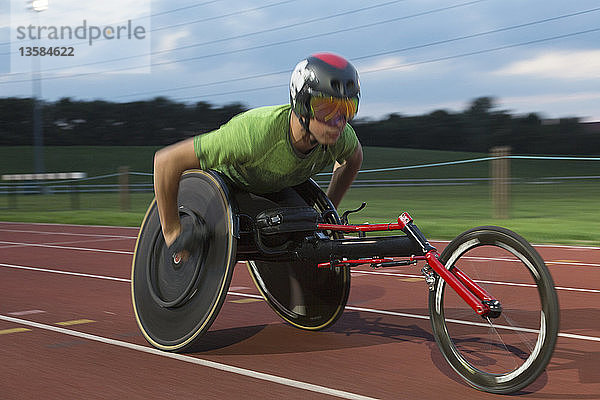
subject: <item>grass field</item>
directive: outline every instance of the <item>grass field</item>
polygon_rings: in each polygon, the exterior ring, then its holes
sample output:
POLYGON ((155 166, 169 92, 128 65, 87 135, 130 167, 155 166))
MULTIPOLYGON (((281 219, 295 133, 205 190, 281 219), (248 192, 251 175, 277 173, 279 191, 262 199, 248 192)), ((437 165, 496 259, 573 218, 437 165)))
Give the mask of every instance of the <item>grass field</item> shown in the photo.
MULTIPOLYGON (((408 211, 428 237, 439 239, 450 239, 468 228, 479 225, 502 225, 518 232, 534 243, 554 243, 600 245, 600 213, 597 208, 600 197, 600 183, 597 178, 558 184, 526 184, 512 185, 510 219, 493 219, 489 184, 485 183, 454 186, 355 187, 350 190, 340 207, 340 211, 357 207, 365 200, 368 204, 367 208, 351 217, 351 223, 372 222, 392 222, 401 211, 408 211)), ((68 194, 24 195, 15 197, 17 208, 13 208, 9 196, 0 196, 0 220, 11 221, 44 222, 139 226, 152 193, 132 193, 128 212, 121 212, 118 193, 81 193, 77 198, 79 210, 71 210, 73 198, 68 194)), ((92 176, 116 173, 119 167, 126 165, 131 171, 151 172, 154 147, 48 147, 45 156, 46 172, 84 171, 92 176)), ((405 149, 366 148, 363 170, 414 165, 487 157, 483 154, 405 149)), ((513 177, 535 183, 538 178, 552 176, 581 176, 600 175, 600 164, 596 161, 549 161, 511 160, 511 172, 513 177)), ((393 179, 471 178, 485 178, 489 176, 489 161, 444 167, 435 167, 359 174, 358 180, 393 179)), ((32 171, 32 149, 27 147, 5 147, 0 150, 0 173, 26 173, 32 171)), ((149 176, 130 177, 132 182, 152 182, 149 176)), ((101 182, 116 183, 118 178, 113 177, 101 182)), ((327 180, 328 176, 320 176, 318 180, 327 180)))
POLYGON ((469 228, 482 225, 499 225, 514 230, 534 243, 550 243, 600 245, 600 212, 598 212, 598 200, 600 196, 600 186, 596 185, 561 185, 561 190, 548 186, 513 186, 510 213, 510 219, 492 219, 492 208, 488 185, 477 185, 460 187, 429 187, 385 188, 380 197, 369 188, 352 189, 342 203, 340 209, 356 208, 362 200, 368 203, 366 209, 350 217, 351 223, 374 222, 390 222, 403 211, 408 211, 425 234, 431 238, 450 239, 469 228))

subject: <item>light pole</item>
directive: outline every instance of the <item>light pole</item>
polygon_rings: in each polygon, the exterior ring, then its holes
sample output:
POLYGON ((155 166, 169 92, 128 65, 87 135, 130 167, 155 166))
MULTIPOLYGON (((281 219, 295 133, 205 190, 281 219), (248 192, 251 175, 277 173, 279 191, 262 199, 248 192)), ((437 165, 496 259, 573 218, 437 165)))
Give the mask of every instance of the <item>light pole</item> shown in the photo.
MULTIPOLYGON (((34 173, 40 174, 45 172, 44 160, 43 141, 42 106, 42 87, 41 64, 41 57, 32 56, 32 81, 33 103, 33 133, 34 155, 34 173)), ((38 14, 43 11, 47 10, 48 6, 48 0, 36 0, 32 1, 27 1, 28 5, 36 14, 36 22, 39 26, 39 19, 38 14)), ((31 47, 35 47, 33 43, 31 47)))

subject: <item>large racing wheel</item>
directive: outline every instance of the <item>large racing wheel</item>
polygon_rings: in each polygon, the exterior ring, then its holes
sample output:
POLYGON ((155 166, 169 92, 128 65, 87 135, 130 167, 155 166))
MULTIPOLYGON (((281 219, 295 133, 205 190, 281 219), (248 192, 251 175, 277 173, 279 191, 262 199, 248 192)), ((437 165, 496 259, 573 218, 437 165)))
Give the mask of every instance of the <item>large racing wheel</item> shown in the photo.
MULTIPOLYGON (((337 267, 331 268, 319 268, 313 263, 284 261, 280 262, 248 261, 248 268, 257 287, 269 306, 282 318, 295 327, 308 330, 319 330, 331 326, 343 313, 348 297, 350 289, 350 268, 337 267)), ((325 194, 312 179, 294 188, 304 199, 308 204, 314 207, 319 212, 324 214, 326 222, 339 224, 340 220, 335 208, 325 194)))
POLYGON ((146 339, 155 347, 167 351, 183 351, 190 348, 209 328, 216 317, 225 299, 236 260, 236 239, 234 233, 234 210, 226 184, 216 172, 190 171, 184 174, 180 183, 178 199, 180 218, 192 218, 205 225, 209 237, 203 243, 199 243, 188 259, 175 261, 168 254, 161 228, 156 201, 152 202, 142 223, 135 249, 132 268, 132 300, 137 323, 146 339))
POLYGON ((543 260, 534 248, 516 233, 500 227, 486 226, 468 230, 450 242, 440 256, 440 261, 451 271, 459 269, 499 300, 502 306, 501 314, 497 317, 483 318, 475 313, 472 308, 438 277, 429 296, 429 307, 434 337, 443 355, 457 373, 471 385, 481 390, 501 394, 513 393, 529 385, 543 372, 553 353, 559 329, 559 305, 552 278, 543 260))

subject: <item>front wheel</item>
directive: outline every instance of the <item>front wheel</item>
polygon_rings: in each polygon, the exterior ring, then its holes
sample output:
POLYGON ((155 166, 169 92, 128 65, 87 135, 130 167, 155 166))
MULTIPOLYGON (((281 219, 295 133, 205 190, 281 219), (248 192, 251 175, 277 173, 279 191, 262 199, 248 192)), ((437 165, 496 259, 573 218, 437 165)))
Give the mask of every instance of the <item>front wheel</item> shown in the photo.
POLYGON ((450 272, 455 268, 459 268, 501 303, 502 311, 498 318, 481 318, 438 276, 429 297, 429 308, 434 337, 443 355, 453 368, 465 381, 479 390, 502 394, 513 393, 529 385, 541 374, 551 358, 556 342, 559 326, 559 305, 552 278, 544 262, 536 250, 517 234, 506 229, 497 227, 478 227, 465 232, 452 241, 441 254, 440 260, 450 272))

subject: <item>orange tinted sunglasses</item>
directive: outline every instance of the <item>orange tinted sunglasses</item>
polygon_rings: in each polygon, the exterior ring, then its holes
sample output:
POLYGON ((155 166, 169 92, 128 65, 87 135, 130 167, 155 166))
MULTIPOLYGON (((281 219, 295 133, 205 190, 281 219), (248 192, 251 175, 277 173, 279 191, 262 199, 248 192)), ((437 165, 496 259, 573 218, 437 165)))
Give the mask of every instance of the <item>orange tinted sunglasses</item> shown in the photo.
POLYGON ((310 102, 312 112, 315 119, 322 122, 327 123, 338 120, 338 118, 343 117, 347 122, 354 118, 358 110, 358 105, 359 101, 358 97, 346 98, 342 98, 322 96, 312 96, 310 102))

